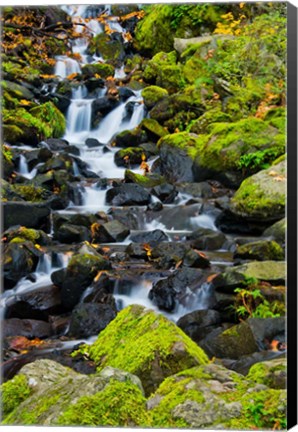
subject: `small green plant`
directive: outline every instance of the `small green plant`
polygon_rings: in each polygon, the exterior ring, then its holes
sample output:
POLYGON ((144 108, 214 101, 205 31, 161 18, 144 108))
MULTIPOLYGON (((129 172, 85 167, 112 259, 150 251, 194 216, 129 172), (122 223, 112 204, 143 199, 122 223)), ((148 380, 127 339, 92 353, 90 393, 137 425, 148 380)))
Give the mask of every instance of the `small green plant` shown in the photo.
POLYGON ((280 316, 280 309, 276 301, 271 303, 265 299, 260 290, 256 284, 248 286, 247 288, 237 288, 233 291, 237 294, 235 305, 233 307, 239 319, 245 319, 250 317, 255 318, 272 318, 280 316))
POLYGON ((252 173, 260 170, 269 168, 274 160, 281 155, 281 149, 277 148, 267 148, 269 149, 260 150, 252 153, 248 153, 240 156, 238 164, 239 168, 246 172, 248 171, 252 173))

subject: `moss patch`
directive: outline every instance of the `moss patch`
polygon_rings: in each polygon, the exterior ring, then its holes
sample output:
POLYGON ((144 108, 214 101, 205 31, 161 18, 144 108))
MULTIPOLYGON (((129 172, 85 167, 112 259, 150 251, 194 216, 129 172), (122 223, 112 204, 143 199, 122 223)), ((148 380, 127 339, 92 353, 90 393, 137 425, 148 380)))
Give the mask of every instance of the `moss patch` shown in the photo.
POLYGON ((164 97, 168 95, 168 91, 165 89, 158 86, 153 85, 145 88, 142 92, 142 96, 144 100, 144 104, 150 109, 160 100, 164 98, 164 97))
POLYGON ((1 392, 2 408, 3 416, 6 416, 20 405, 21 402, 28 398, 32 391, 31 390, 24 375, 17 375, 11 380, 1 385, 1 392))
POLYGON ((66 426, 70 425, 93 426, 113 426, 120 427, 127 426, 132 427, 138 425, 138 426, 149 427, 151 424, 151 419, 145 408, 145 399, 140 390, 136 385, 129 381, 125 382, 120 382, 115 380, 111 380, 104 390, 94 395, 81 397, 76 403, 69 406, 58 419, 57 424, 66 426))

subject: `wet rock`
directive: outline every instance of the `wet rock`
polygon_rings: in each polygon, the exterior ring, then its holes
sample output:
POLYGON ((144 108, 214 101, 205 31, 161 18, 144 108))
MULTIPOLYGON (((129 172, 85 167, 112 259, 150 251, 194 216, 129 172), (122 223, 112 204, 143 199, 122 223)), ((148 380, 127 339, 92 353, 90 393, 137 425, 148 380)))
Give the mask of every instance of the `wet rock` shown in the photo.
POLYGON ((139 127, 146 131, 149 141, 153 141, 155 143, 162 137, 168 134, 168 131, 159 124, 156 120, 148 118, 144 118, 146 119, 143 119, 139 127))
POLYGON ((2 204, 3 208, 3 226, 4 230, 12 226, 17 225, 25 226, 28 228, 33 228, 42 229, 46 231, 49 221, 50 209, 48 205, 44 204, 35 203, 29 202, 5 202, 2 204))
POLYGON ((214 336, 212 333, 203 340, 201 340, 199 344, 209 357, 237 359, 244 355, 251 354, 259 350, 255 341, 254 336, 249 325, 245 322, 243 322, 226 330, 214 336))
POLYGON ((4 246, 1 262, 4 280, 4 289, 9 289, 15 286, 20 279, 30 274, 36 269, 39 259, 42 254, 34 245, 32 242, 24 240, 20 238, 16 238, 4 246))
POLYGON ((148 244, 152 247, 153 247, 160 243, 164 241, 168 241, 168 236, 162 231, 158 229, 156 229, 156 230, 134 234, 130 236, 130 240, 137 243, 144 243, 148 244))
POLYGON ((124 101, 125 101, 130 98, 130 97, 135 95, 134 92, 130 89, 126 87, 119 87, 119 96, 123 102, 124 101))
POLYGON ((212 198, 214 194, 212 188, 209 183, 205 182, 195 183, 189 183, 186 182, 182 183, 176 184, 176 188, 177 188, 179 192, 185 193, 190 195, 196 198, 212 198))
POLYGON ((62 281, 61 298, 62 304, 65 308, 70 309, 74 307, 78 303, 83 292, 91 283, 98 272, 109 268, 109 264, 107 260, 103 258, 100 254, 96 253, 92 254, 83 252, 74 255, 71 259, 67 267, 64 280, 62 281))
POLYGON ((52 329, 50 324, 44 321, 29 319, 10 318, 3 321, 2 326, 3 338, 7 337, 19 335, 29 338, 46 338, 52 335, 52 329))
POLYGON ((264 240, 253 242, 238 246, 234 254, 234 258, 263 261, 271 260, 275 260, 279 261, 284 260, 285 256, 282 247, 278 243, 274 241, 264 240))
POLYGON ((65 224, 61 225, 54 234, 54 239, 59 241, 60 243, 64 243, 69 244, 78 243, 84 241, 91 241, 91 233, 89 229, 84 226, 81 226, 69 224, 65 224))
POLYGON ((287 373, 286 369, 287 365, 286 359, 283 358, 279 359, 275 359, 261 362, 256 364, 251 367, 247 376, 247 379, 249 379, 260 384, 263 384, 271 388, 276 389, 285 389, 287 384, 287 373))
POLYGON ((99 336, 96 342, 91 346, 84 347, 92 360, 96 362, 101 358, 100 369, 104 368, 107 364, 136 374, 141 380, 146 396, 153 392, 166 377, 186 368, 205 363, 207 358, 200 348, 195 346, 183 332, 171 322, 161 315, 138 305, 133 305, 122 310, 117 316, 99 336), (143 342, 149 337, 150 341, 149 345, 143 342), (137 355, 138 351, 143 354, 137 355))
POLYGON ((180 327, 190 338, 196 342, 198 342, 203 339, 217 326, 221 323, 221 318, 220 313, 214 310, 211 309, 207 310, 198 310, 187 314, 180 318, 177 322, 178 327, 180 327))
MULTIPOLYGON (((193 161, 187 154, 186 150, 179 148, 175 148, 163 143, 160 147, 160 173, 170 182, 190 182, 194 181, 192 170, 193 161)), ((153 165, 152 172, 155 172, 153 165)))
POLYGON ((114 156, 114 161, 117 166, 130 167, 128 166, 139 165, 142 163, 144 156, 146 159, 146 156, 144 150, 140 148, 128 147, 129 148, 122 149, 116 152, 114 156))
POLYGON ((233 213, 228 209, 224 209, 217 217, 215 221, 216 227, 220 229, 222 232, 227 233, 247 235, 261 235, 268 225, 268 221, 254 220, 249 220, 233 213))
POLYGON ((92 102, 92 107, 91 122, 93 127, 94 127, 98 124, 100 120, 110 112, 118 105, 118 101, 111 99, 106 96, 96 99, 92 102))
POLYGON ((220 232, 205 228, 199 228, 186 237, 190 242, 191 247, 201 250, 216 250, 221 249, 227 238, 220 232))
POLYGON ((116 316, 116 312, 111 306, 106 304, 88 303, 82 303, 75 307, 72 313, 70 322, 70 326, 68 334, 73 337, 79 338, 86 337, 90 337, 90 335, 96 335, 102 331, 116 316))
POLYGON ((156 212, 160 212, 163 208, 163 206, 161 202, 153 202, 148 205, 148 210, 151 211, 156 212))
POLYGON ((251 354, 242 356, 239 360, 223 359, 220 360, 225 367, 243 375, 247 375, 251 367, 255 364, 260 364, 263 362, 269 361, 275 359, 281 359, 285 358, 285 352, 265 351, 257 352, 251 354))
POLYGON ((178 194, 178 192, 174 185, 166 184, 161 184, 163 185, 156 186, 151 190, 152 194, 159 198, 164 204, 168 204, 173 203, 173 202, 178 194))
POLYGON ((93 225, 93 238, 92 236, 94 242, 103 243, 109 243, 122 242, 129 235, 130 231, 122 223, 117 220, 113 220, 102 225, 101 224, 93 225))
POLYGON ((205 277, 202 271, 190 268, 184 268, 178 270, 172 275, 165 279, 162 279, 153 284, 152 288, 149 293, 149 299, 157 306, 161 309, 170 312, 172 312, 179 303, 186 307, 194 304, 195 301, 198 300, 198 293, 200 292, 201 286, 205 282, 205 277))
POLYGON ((104 145, 97 140, 98 139, 92 138, 88 138, 87 140, 86 138, 85 145, 89 148, 98 147, 104 145))
POLYGON ((6 318, 34 319, 37 320, 47 320, 49 315, 62 313, 60 290, 57 286, 46 286, 35 290, 18 294, 13 301, 13 303, 8 305, 6 312, 6 318))
POLYGON ((266 349, 269 345, 273 339, 285 341, 285 332, 286 328, 285 317, 277 317, 275 318, 250 318, 246 321, 250 327, 256 341, 260 349, 266 349))
POLYGON ((115 140, 115 145, 122 148, 133 147, 139 146, 140 144, 145 143, 148 141, 147 133, 139 128, 136 128, 132 130, 125 130, 116 135, 115 140))
POLYGON ((44 142, 45 143, 48 149, 55 152, 58 151, 62 151, 68 148, 69 144, 67 140, 55 138, 50 138, 41 143, 41 146, 44 142))
POLYGON ((132 258, 134 258, 148 260, 148 255, 143 243, 136 243, 134 242, 127 246, 127 247, 125 250, 126 253, 132 258))
POLYGON ((158 259, 160 267, 170 268, 176 265, 181 261, 182 264, 187 267, 208 268, 210 264, 207 258, 202 254, 196 252, 186 245, 182 243, 171 243, 173 242, 165 243, 165 242, 158 245, 152 250, 151 254, 153 259, 158 259))
POLYGON ((136 184, 125 184, 118 186, 108 190, 106 194, 106 199, 107 203, 116 206, 142 205, 147 205, 151 200, 150 195, 146 189, 136 184))
POLYGON ((287 220, 284 218, 274 224, 268 228, 263 232, 263 236, 267 237, 271 237, 277 242, 283 246, 285 245, 286 237, 287 220))
POLYGON ((51 273, 51 280, 53 283, 55 285, 60 288, 62 287, 64 279, 65 279, 66 273, 66 269, 64 268, 55 271, 51 273))
POLYGON ((229 293, 233 293, 235 288, 247 286, 247 279, 252 278, 258 279, 260 281, 264 281, 276 284, 285 284, 285 262, 269 261, 257 262, 257 261, 229 268, 223 273, 220 274, 212 280, 212 284, 217 290, 229 293))

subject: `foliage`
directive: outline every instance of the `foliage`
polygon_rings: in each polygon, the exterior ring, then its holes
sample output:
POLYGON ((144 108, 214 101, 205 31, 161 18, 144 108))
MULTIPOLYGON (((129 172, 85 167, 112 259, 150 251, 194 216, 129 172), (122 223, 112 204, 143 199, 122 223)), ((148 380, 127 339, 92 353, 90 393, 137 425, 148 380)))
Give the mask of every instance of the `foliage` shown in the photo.
POLYGON ((239 319, 245 319, 250 317, 255 318, 272 318, 280 316, 278 305, 274 302, 270 303, 264 297, 261 292, 257 283, 253 283, 255 284, 251 284, 246 288, 236 288, 233 292, 237 293, 236 300, 233 307, 239 319))
POLYGON ((2 144, 2 156, 5 160, 7 162, 11 164, 13 159, 13 155, 9 146, 5 145, 2 144))

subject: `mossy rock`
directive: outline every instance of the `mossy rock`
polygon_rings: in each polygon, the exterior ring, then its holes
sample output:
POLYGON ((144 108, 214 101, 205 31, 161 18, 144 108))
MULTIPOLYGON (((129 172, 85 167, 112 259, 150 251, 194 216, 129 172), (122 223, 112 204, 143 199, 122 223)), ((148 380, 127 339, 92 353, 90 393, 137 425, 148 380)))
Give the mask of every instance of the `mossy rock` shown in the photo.
POLYGON ((16 83, 9 81, 2 81, 1 83, 1 87, 5 90, 12 96, 20 100, 20 99, 24 99, 30 101, 34 98, 34 94, 26 87, 16 83))
POLYGON ((138 305, 132 305, 121 311, 116 318, 100 334, 96 342, 90 346, 85 346, 79 351, 88 353, 89 357, 99 365, 97 370, 102 370, 107 364, 137 375, 141 380, 146 394, 152 393, 167 376, 196 365, 206 364, 208 360, 204 352, 177 327, 165 317, 138 305))
POLYGON ((197 119, 191 122, 191 123, 188 128, 189 132, 197 134, 203 134, 207 133, 208 128, 210 124, 214 123, 223 122, 230 122, 232 121, 232 117, 226 113, 225 113, 218 108, 214 108, 216 109, 211 109, 207 111, 201 116, 197 119))
POLYGON ((229 292, 233 293, 235 288, 240 287, 246 287, 251 280, 263 281, 272 283, 273 284, 284 284, 286 277, 286 269, 285 262, 277 261, 272 261, 255 261, 229 268, 224 272, 215 277, 212 282, 215 288, 220 291, 229 292))
POLYGON ((114 76, 115 69, 112 65, 104 63, 95 63, 91 64, 87 64, 82 67, 82 75, 90 78, 97 74, 98 75, 100 75, 100 77, 105 79, 110 76, 114 76))
POLYGON ((76 372, 51 360, 43 359, 27 365, 22 368, 19 376, 3 385, 7 394, 5 401, 10 395, 10 400, 6 404, 6 414, 2 423, 6 425, 47 425, 118 426, 151 425, 150 416, 146 413, 145 400, 141 383, 137 377, 125 372, 111 368, 106 368, 99 374, 83 375, 76 372), (18 388, 17 383, 21 384, 18 388))
POLYGON ((105 33, 101 33, 91 39, 88 50, 90 54, 100 56, 109 63, 115 66, 120 65, 121 61, 124 60, 124 49, 122 44, 120 41, 112 39, 109 35, 105 33))
POLYGON ((265 163, 269 164, 274 161, 277 157, 284 153, 285 147, 284 136, 275 128, 269 125, 265 122, 256 118, 248 118, 232 123, 219 123, 211 124, 208 129, 209 134, 201 136, 198 142, 198 151, 196 161, 197 168, 212 170, 219 173, 226 170, 235 171, 243 170, 243 173, 252 173, 262 169, 265 163))
POLYGON ((45 245, 49 244, 50 240, 46 233, 43 231, 30 228, 27 228, 23 226, 21 226, 17 228, 14 227, 4 232, 3 234, 7 239, 7 241, 11 241, 16 238, 20 238, 26 241, 26 240, 30 241, 34 244, 45 245))
POLYGON ((237 247, 237 248, 234 254, 234 258, 246 259, 253 260, 264 261, 271 260, 275 260, 279 261, 284 260, 285 256, 284 251, 280 245, 276 242, 272 240, 273 241, 259 240, 261 241, 251 242, 237 247))
POLYGON ((168 96, 168 92, 166 89, 156 86, 152 85, 147 87, 143 89, 142 94, 142 98, 143 96, 145 106, 149 109, 153 108, 155 104, 166 96, 168 96))
POLYGON ((286 399, 285 390, 271 390, 264 386, 258 389, 258 384, 245 378, 241 375, 216 364, 210 364, 205 366, 199 366, 186 370, 166 379, 155 393, 147 402, 148 409, 152 416, 153 426, 163 428, 175 428, 220 429, 230 427, 239 429, 272 428, 277 420, 285 426, 286 410, 286 399), (253 408, 259 400, 263 402, 255 410, 260 414, 255 417, 253 408), (270 415, 265 411, 269 407, 270 415))
POLYGON ((125 181, 135 183, 141 186, 146 188, 150 188, 166 183, 166 181, 164 177, 160 176, 157 174, 150 173, 145 176, 145 175, 135 173, 129 170, 125 170, 125 181))
POLYGON ((117 166, 122 166, 139 165, 143 162, 142 161, 146 159, 146 155, 143 149, 142 148, 134 147, 127 147, 129 148, 122 149, 116 152, 114 156, 114 161, 117 166))
POLYGON ((168 131, 161 126, 156 120, 148 118, 147 118, 143 120, 139 126, 140 128, 145 130, 147 133, 149 140, 150 138, 154 141, 156 141, 160 138, 168 134, 168 131))
POLYGON ((66 121, 64 116, 52 102, 46 102, 45 104, 32 108, 29 112, 23 108, 18 108, 14 110, 4 110, 3 115, 3 132, 4 140, 12 144, 19 142, 23 142, 32 145, 36 145, 43 139, 51 137, 57 138, 63 135, 66 127, 66 121))
POLYGON ((231 208, 232 212, 240 216, 253 219, 272 221, 277 220, 283 217, 285 213, 286 193, 286 167, 285 162, 281 162, 281 163, 265 170, 263 170, 252 176, 244 180, 232 199, 231 202, 231 208))
POLYGON ((115 140, 115 146, 124 148, 137 146, 147 141, 147 135, 145 131, 138 127, 134 128, 136 129, 129 130, 125 130, 116 135, 115 140))
POLYGON ((271 388, 276 389, 286 389, 286 378, 287 374, 286 370, 287 366, 286 359, 274 359, 272 360, 254 364, 250 369, 248 374, 247 379, 251 380, 257 383, 263 384, 271 388))
POLYGON ((153 5, 148 11, 144 19, 139 22, 135 30, 135 38, 134 45, 136 49, 145 55, 154 55, 161 51, 170 52, 173 48, 174 37, 170 23, 172 9, 172 5, 153 5))

